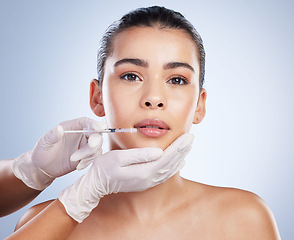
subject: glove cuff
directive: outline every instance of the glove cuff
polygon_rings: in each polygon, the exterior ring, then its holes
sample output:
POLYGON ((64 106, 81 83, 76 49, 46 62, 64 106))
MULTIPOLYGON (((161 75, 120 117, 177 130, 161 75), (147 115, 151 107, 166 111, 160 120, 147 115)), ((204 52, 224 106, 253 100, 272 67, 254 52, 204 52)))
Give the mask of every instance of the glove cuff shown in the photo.
POLYGON ((29 187, 40 191, 43 190, 51 184, 55 178, 49 175, 40 169, 35 166, 31 160, 31 156, 32 150, 21 155, 13 161, 13 172, 16 177, 21 180, 29 187))
POLYGON ((79 223, 83 222, 84 219, 88 217, 94 208, 98 205, 100 200, 103 196, 99 197, 97 193, 92 192, 88 182, 84 175, 79 179, 72 185, 61 191, 58 197, 59 200, 63 205, 68 215, 72 218, 79 223))

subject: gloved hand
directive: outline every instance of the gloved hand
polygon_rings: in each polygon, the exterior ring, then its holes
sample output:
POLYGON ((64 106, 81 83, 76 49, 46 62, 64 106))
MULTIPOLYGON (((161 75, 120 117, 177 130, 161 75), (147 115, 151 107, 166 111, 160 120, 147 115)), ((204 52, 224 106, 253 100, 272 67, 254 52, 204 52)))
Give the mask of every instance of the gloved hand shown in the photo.
POLYGON ((81 169, 87 166, 98 156, 102 153, 101 144, 102 146, 102 138, 101 134, 95 133, 86 136, 85 134, 77 133, 64 134, 63 130, 82 130, 85 128, 92 130, 101 130, 106 128, 106 123, 102 122, 98 122, 86 117, 64 122, 54 128, 39 139, 33 150, 25 153, 16 158, 13 165, 13 171, 16 177, 22 180, 28 187, 38 190, 42 190, 49 186, 55 178, 66 174, 76 169, 81 169))
POLYGON ((59 194, 59 200, 64 206, 69 216, 80 223, 85 219, 98 204, 101 198, 106 195, 119 192, 136 192, 143 191, 164 182, 180 170, 184 165, 184 158, 190 150, 193 139, 193 134, 185 134, 176 139, 164 152, 159 148, 138 148, 126 150, 116 150, 105 153, 94 160, 93 164, 87 172, 76 182, 72 185, 68 187, 59 194))

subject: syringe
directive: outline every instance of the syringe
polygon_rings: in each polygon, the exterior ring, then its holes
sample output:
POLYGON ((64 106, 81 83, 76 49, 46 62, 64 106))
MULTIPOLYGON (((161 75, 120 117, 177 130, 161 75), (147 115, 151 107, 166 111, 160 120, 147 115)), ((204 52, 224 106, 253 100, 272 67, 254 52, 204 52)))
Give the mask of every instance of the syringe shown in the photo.
POLYGON ((64 133, 85 133, 83 134, 92 133, 133 133, 137 132, 137 128, 108 128, 110 129, 96 130, 91 130, 87 129, 79 130, 65 130, 64 133))

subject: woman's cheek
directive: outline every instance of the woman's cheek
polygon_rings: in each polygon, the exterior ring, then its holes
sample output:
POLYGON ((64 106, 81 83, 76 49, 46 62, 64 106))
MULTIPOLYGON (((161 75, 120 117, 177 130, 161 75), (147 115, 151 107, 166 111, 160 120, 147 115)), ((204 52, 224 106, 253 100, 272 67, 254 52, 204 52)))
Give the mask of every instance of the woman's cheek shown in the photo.
POLYGON ((107 103, 105 107, 106 117, 110 128, 111 127, 121 127, 119 128, 127 127, 124 122, 126 122, 124 120, 128 114, 128 106, 127 102, 128 100, 126 96, 122 95, 120 91, 110 91, 108 94, 109 97, 105 99, 107 103))
POLYGON ((173 119, 175 120, 176 125, 177 125, 185 131, 190 129, 191 124, 192 126, 193 118, 196 108, 196 99, 193 98, 195 97, 189 97, 189 95, 186 95, 186 98, 176 99, 178 100, 175 99, 169 103, 172 107, 170 111, 173 115, 173 119))

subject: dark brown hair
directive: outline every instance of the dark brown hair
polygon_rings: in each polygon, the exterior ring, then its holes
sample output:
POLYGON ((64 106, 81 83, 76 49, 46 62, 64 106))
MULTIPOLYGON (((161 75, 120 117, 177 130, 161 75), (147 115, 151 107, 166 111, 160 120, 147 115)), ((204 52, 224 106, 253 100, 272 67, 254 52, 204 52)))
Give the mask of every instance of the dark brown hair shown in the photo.
POLYGON ((105 61, 111 52, 112 42, 115 37, 121 32, 127 29, 134 27, 153 27, 162 28, 177 29, 185 31, 191 38, 195 43, 197 47, 198 60, 200 65, 200 79, 199 83, 201 91, 204 83, 205 65, 205 53, 201 37, 194 27, 181 13, 162 7, 156 6, 151 7, 143 8, 139 8, 126 14, 119 20, 110 25, 103 36, 101 40, 100 47, 98 51, 97 61, 98 81, 99 85, 101 85, 103 81, 105 61))

